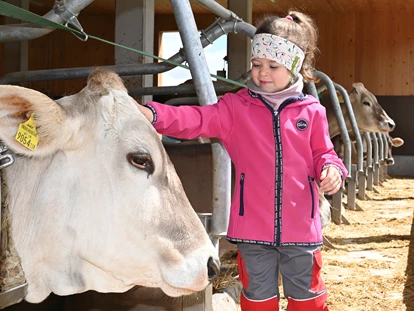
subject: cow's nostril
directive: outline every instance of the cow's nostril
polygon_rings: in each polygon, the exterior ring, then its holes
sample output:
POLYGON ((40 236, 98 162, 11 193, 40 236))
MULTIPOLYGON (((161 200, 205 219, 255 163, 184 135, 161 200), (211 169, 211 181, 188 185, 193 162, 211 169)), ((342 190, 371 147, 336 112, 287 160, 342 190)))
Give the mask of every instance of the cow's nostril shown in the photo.
POLYGON ((218 276, 220 269, 220 263, 212 258, 213 257, 210 257, 207 264, 208 272, 208 278, 210 281, 214 279, 218 276))
POLYGON ((385 160, 385 165, 388 166, 393 166, 394 164, 394 159, 393 158, 389 158, 385 160))
POLYGON ((392 131, 395 127, 395 123, 391 122, 388 122, 389 127, 392 131))

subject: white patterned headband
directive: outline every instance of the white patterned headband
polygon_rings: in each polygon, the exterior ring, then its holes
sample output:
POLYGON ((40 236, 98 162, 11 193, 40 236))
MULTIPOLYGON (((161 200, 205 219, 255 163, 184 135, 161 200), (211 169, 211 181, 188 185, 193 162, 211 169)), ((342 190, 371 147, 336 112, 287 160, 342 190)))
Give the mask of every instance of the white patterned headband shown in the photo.
POLYGON ((288 40, 275 35, 265 33, 257 34, 253 37, 252 46, 252 59, 257 58, 263 58, 271 60, 276 62, 282 65, 288 69, 295 76, 299 73, 305 56, 304 52, 296 45, 288 40))

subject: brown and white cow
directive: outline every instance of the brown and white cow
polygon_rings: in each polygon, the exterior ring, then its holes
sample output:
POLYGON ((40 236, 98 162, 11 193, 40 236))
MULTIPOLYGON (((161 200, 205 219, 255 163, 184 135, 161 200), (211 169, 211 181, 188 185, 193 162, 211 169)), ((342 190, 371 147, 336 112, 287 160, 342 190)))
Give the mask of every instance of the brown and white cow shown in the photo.
MULTIPOLYGON (((365 87, 362 83, 354 83, 352 90, 348 92, 348 93, 358 127, 361 131, 370 132, 390 133, 395 127, 395 122, 391 119, 380 105, 374 95, 369 91, 365 87)), ((339 134, 340 134, 339 126, 335 116, 333 108, 328 95, 325 94, 320 101, 322 105, 326 108, 326 112, 329 125, 329 133, 331 138, 339 134)), ((348 131, 352 129, 349 119, 347 110, 344 104, 341 102, 341 108, 348 131)))
MULTIPOLYGON (((393 156, 392 149, 400 147, 404 144, 404 140, 399 137, 392 137, 387 133, 385 134, 388 150, 388 154, 384 156, 384 166, 392 166, 395 162, 393 156)), ((344 158, 345 150, 341 135, 337 135, 331 138, 334 146, 335 151, 342 160, 344 158)), ((356 139, 352 132, 350 133, 351 147, 351 163, 356 164, 358 160, 358 155, 356 147, 356 139)), ((365 136, 361 131, 361 138, 363 145, 363 158, 366 159, 367 146, 365 136)))
POLYGON ((153 127, 139 111, 132 100, 118 75, 99 68, 90 74, 86 87, 78 93, 55 101, 36 91, 17 86, 0 85, 0 139, 10 148, 16 162, 1 171, 7 186, 12 235, 28 284, 27 301, 35 303, 42 301, 52 292, 58 295, 68 295, 93 290, 99 292, 124 292, 137 285, 160 288, 170 296, 179 296, 203 290, 218 270, 218 255, 199 219, 189 203, 178 177, 153 127), (16 140, 19 125, 27 121, 32 115, 37 125, 32 132, 37 132, 39 140, 34 152, 16 140))
POLYGON ((386 134, 386 138, 388 147, 388 153, 385 158, 384 161, 385 166, 391 166, 395 164, 395 162, 393 156, 392 149, 395 148, 401 147, 404 143, 404 141, 402 138, 398 137, 392 137, 388 134, 386 134))

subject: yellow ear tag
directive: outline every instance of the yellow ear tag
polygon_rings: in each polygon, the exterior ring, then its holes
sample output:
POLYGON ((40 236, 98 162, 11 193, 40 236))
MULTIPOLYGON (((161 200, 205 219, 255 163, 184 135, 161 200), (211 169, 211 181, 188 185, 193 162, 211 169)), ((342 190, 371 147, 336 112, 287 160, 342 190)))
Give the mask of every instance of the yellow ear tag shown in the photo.
POLYGON ((15 137, 16 141, 20 143, 20 144, 33 151, 35 150, 38 144, 39 139, 38 134, 36 128, 36 122, 32 114, 29 119, 25 122, 24 122, 19 125, 18 130, 15 137))

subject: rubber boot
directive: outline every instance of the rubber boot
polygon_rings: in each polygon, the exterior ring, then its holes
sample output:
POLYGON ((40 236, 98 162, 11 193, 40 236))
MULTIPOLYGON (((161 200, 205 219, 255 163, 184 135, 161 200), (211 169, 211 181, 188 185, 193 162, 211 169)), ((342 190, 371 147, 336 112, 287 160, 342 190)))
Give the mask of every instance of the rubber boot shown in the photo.
POLYGON ((278 311, 279 309, 279 302, 277 297, 272 298, 264 301, 258 301, 250 300, 245 297, 243 293, 242 293, 240 297, 240 302, 241 310, 244 311, 278 311))
POLYGON ((287 310, 290 311, 329 311, 328 307, 326 303, 327 295, 326 291, 325 293, 312 299, 302 300, 297 300, 290 298, 288 298, 288 306, 287 310))

